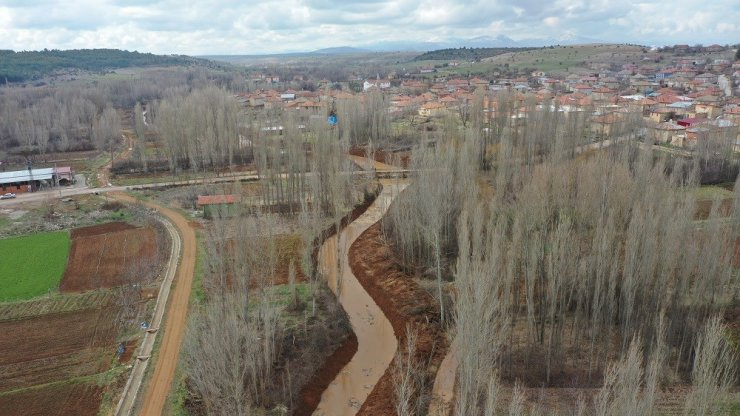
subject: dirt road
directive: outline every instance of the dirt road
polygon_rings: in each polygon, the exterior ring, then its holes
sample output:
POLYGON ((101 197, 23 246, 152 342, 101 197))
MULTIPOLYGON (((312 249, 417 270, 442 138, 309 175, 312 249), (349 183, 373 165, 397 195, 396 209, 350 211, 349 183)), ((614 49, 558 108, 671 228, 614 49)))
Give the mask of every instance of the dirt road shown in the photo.
POLYGON ((384 183, 383 191, 365 213, 347 227, 337 236, 333 236, 324 243, 319 254, 319 267, 347 313, 358 340, 358 351, 323 394, 314 415, 319 416, 342 416, 355 415, 392 360, 397 348, 397 343, 392 326, 379 307, 365 290, 350 269, 347 255, 349 248, 358 236, 383 216, 393 199, 405 186, 389 181, 384 183))
MULTIPOLYGON (((174 224, 181 238, 182 255, 174 281, 174 290, 170 295, 169 303, 159 350, 153 373, 147 385, 147 389, 144 395, 140 415, 161 415, 164 405, 173 383, 175 371, 186 326, 186 320, 195 267, 196 253, 196 239, 195 232, 184 217, 175 211, 149 202, 143 202, 148 207, 156 209, 174 224)), ((129 201, 134 201, 132 197, 118 193, 115 197, 129 201)))
MULTIPOLYGON (((154 329, 161 327, 172 284, 176 274, 181 252, 181 240, 175 227, 168 221, 162 221, 172 241, 170 254, 164 278, 160 286, 150 326, 153 330, 145 332, 140 344, 136 351, 137 357, 150 357, 158 334, 154 329)), ((144 377, 150 360, 146 359, 136 359, 115 411, 114 416, 129 416, 137 402, 144 377)), ((129 201, 128 195, 122 194, 117 194, 118 199, 129 201)))
POLYGON ((447 416, 451 415, 452 411, 457 368, 459 364, 458 349, 457 345, 459 341, 456 338, 451 345, 438 370, 432 390, 432 400, 428 411, 429 416, 447 416))

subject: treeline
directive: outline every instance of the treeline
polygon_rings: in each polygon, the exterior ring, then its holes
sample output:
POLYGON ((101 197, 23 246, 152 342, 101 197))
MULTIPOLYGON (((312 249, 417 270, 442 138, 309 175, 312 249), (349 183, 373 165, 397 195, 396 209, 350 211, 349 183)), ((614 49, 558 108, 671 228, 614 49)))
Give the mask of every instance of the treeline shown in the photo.
POLYGON ((461 48, 451 48, 432 51, 427 52, 418 56, 413 59, 415 61, 438 60, 451 60, 474 61, 478 61, 482 59, 499 55, 511 52, 522 52, 539 48, 519 47, 495 48, 471 48, 463 47, 461 48))
POLYGON ((35 80, 61 70, 72 70, 101 71, 119 68, 134 67, 161 66, 215 65, 211 62, 182 55, 158 55, 113 49, 48 50, 39 51, 24 51, 0 50, 0 83, 29 81, 27 80, 35 80))

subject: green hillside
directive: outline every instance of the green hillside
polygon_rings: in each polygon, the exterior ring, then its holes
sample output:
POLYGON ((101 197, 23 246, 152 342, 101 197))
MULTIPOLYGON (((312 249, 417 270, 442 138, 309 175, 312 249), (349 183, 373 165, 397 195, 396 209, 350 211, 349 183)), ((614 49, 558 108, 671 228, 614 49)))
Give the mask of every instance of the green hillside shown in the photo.
POLYGON ((130 67, 161 66, 169 66, 199 64, 211 64, 207 61, 182 55, 156 55, 149 53, 132 52, 114 49, 81 49, 79 50, 52 50, 15 52, 11 50, 0 50, 0 83, 7 82, 20 82, 37 79, 61 70, 77 70, 98 71, 130 67))
POLYGON ((414 58, 414 61, 439 60, 454 60, 475 61, 507 53, 526 51, 539 48, 469 48, 463 47, 461 48, 453 48, 430 51, 420 55, 414 58))

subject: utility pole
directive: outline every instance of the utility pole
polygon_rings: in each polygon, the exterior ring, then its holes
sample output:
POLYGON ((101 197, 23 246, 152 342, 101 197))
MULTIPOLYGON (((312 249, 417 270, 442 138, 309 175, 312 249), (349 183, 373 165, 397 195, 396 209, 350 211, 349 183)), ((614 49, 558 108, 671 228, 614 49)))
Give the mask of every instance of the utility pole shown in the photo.
POLYGON ((33 186, 33 180, 32 163, 30 157, 27 156, 27 167, 29 174, 29 179, 28 192, 32 192, 33 186))
POLYGON ((62 195, 62 189, 61 191, 59 176, 56 161, 54 164, 54 168, 53 181, 54 185, 59 191, 59 196, 61 199, 62 195))

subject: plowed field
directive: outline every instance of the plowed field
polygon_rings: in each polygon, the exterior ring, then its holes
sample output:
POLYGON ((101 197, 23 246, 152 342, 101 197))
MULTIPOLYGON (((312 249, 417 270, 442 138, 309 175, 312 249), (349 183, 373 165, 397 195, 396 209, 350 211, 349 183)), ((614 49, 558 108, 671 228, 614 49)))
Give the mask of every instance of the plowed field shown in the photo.
POLYGON ((123 223, 111 223, 98 226, 80 228, 72 231, 72 245, 66 270, 60 286, 61 292, 77 292, 114 287, 126 284, 147 281, 155 276, 157 261, 156 232, 151 228, 139 228, 123 223))
POLYGON ((108 307, 103 309, 91 309, 69 313, 53 314, 7 322, 0 322, 0 331, 3 335, 0 339, 0 392, 41 384, 65 380, 75 377, 93 374, 106 370, 115 354, 115 341, 117 317, 117 308, 108 307))
POLYGON ((0 367, 0 415, 96 415, 99 407, 103 389, 95 385, 73 383, 74 378, 97 374, 108 370, 115 355, 118 308, 109 306, 65 313, 51 314, 16 320, 0 322, 0 367), (42 387, 26 388, 50 383, 56 383, 42 387))
POLYGON ((103 392, 103 388, 93 383, 86 383, 76 384, 66 383, 35 389, 31 389, 16 393, 5 395, 0 395, 0 414, 18 416, 61 416, 65 415, 84 416, 93 416, 97 415, 103 392))

